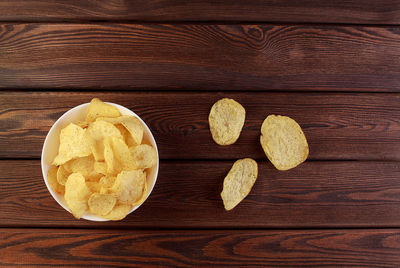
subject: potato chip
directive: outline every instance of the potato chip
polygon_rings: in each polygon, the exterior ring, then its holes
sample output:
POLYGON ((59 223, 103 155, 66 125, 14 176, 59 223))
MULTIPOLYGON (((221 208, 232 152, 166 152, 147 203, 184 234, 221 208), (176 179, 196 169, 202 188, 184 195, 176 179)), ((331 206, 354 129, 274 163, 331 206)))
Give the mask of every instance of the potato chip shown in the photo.
POLYGON ((123 138, 119 130, 112 124, 108 122, 102 120, 98 120, 95 122, 91 123, 87 130, 88 133, 90 137, 94 140, 92 144, 91 149, 96 160, 97 161, 104 161, 104 144, 103 142, 104 138, 109 137, 114 137, 123 138))
POLYGON ((69 161, 63 165, 66 170, 70 171, 70 173, 81 173, 86 179, 91 180, 96 180, 100 179, 103 175, 95 171, 94 167, 95 161, 93 155, 88 155, 90 156, 74 159, 69 161))
POLYGON ((111 140, 111 144, 112 150, 114 154, 114 159, 119 162, 121 166, 121 170, 116 169, 119 173, 122 169, 127 171, 131 170, 136 169, 135 161, 134 161, 129 149, 125 142, 121 138, 111 137, 110 140, 111 140))
POLYGON ((97 160, 94 164, 94 169, 97 173, 105 175, 107 174, 107 164, 104 162, 97 162, 97 160))
POLYGON ((142 144, 137 146, 129 148, 134 160, 137 167, 143 169, 150 168, 156 164, 157 162, 157 155, 156 150, 151 146, 146 144, 142 144))
POLYGON ((75 123, 77 125, 82 128, 84 128, 84 129, 88 127, 89 123, 88 125, 88 122, 84 121, 79 121, 75 123))
POLYGON ((301 128, 296 121, 286 116, 281 116, 269 115, 264 121, 261 128, 260 142, 265 153, 274 166, 279 170, 287 170, 295 167, 303 162, 307 159, 309 152, 308 144, 305 136, 301 128))
POLYGON ((88 201, 89 208, 92 213, 99 216, 103 216, 109 214, 115 205, 117 200, 115 196, 108 194, 93 193, 90 197, 88 201))
POLYGON ((65 186, 65 193, 64 197, 67 205, 74 217, 78 219, 82 217, 82 215, 86 212, 87 208, 87 201, 91 192, 90 191, 86 184, 85 179, 80 173, 73 173, 69 176, 65 186))
POLYGON ((72 123, 68 125, 68 126, 61 130, 60 137, 59 153, 53 161, 53 165, 61 165, 72 159, 87 156, 91 154, 91 141, 87 135, 86 130, 72 123))
POLYGON ((92 122, 96 120, 96 118, 101 117, 117 117, 121 115, 118 109, 115 107, 109 104, 107 104, 103 102, 97 98, 93 98, 90 103, 89 108, 86 119, 87 122, 92 122))
POLYGON ((54 166, 50 168, 47 175, 47 180, 51 189, 55 192, 60 194, 64 195, 65 191, 65 187, 62 185, 58 183, 57 178, 58 167, 54 166))
POLYGON ((104 144, 105 148, 104 152, 105 160, 107 167, 107 174, 116 175, 123 170, 132 170, 136 168, 135 164, 131 155, 129 149, 122 139, 120 139, 113 137, 104 139, 104 144))
POLYGON ((60 165, 57 172, 57 182, 61 185, 65 185, 68 178, 71 173, 72 172, 67 171, 64 167, 64 165, 60 165))
POLYGON ((143 137, 144 130, 142 125, 139 119, 133 116, 125 115, 115 118, 100 118, 97 120, 103 120, 111 123, 116 125, 120 124, 124 126, 128 131, 131 135, 133 144, 128 144, 128 146, 133 146, 141 144, 143 137))
POLYGON ((100 193, 102 187, 100 182, 98 181, 86 181, 87 186, 93 194, 94 193, 100 193))
POLYGON ((110 138, 106 138, 105 140, 104 138, 104 154, 105 162, 107 166, 107 173, 110 174, 117 174, 119 170, 122 170, 121 165, 118 161, 115 160, 114 154, 113 152, 110 138))
POLYGON ((122 171, 117 177, 114 184, 110 190, 115 193, 117 198, 120 203, 127 204, 131 205, 140 200, 143 196, 146 182, 146 173, 141 170, 134 170, 130 171, 122 171))
POLYGON ((145 179, 143 193, 141 198, 133 203, 132 205, 135 206, 139 205, 143 203, 147 197, 148 193, 147 182, 145 179))
POLYGON ((99 141, 103 140, 106 137, 114 137, 123 138, 119 130, 111 123, 102 120, 98 120, 90 124, 87 130, 88 133, 94 140, 99 141))
POLYGON ((106 176, 105 176, 100 179, 100 183, 102 187, 102 189, 105 189, 110 188, 114 185, 116 178, 115 176, 108 175, 106 176))
POLYGON ((258 174, 258 168, 257 164, 255 160, 248 158, 244 158, 236 161, 227 175, 224 180, 223 186, 223 190, 221 193, 221 197, 223 201, 226 210, 231 210, 241 202, 250 192, 257 178, 258 174))
POLYGON ((107 219, 116 221, 125 218, 130 211, 131 211, 132 207, 131 205, 123 204, 116 204, 112 210, 109 214, 102 216, 107 219))
POLYGON ((242 105, 232 99, 224 98, 215 103, 212 107, 209 116, 209 124, 212 137, 215 142, 220 145, 229 145, 235 143, 239 137, 243 126, 245 121, 245 116, 246 112, 242 105))
POLYGON ((138 144, 134 141, 132 136, 128 130, 121 124, 116 124, 115 127, 118 128, 118 129, 123 137, 125 142, 128 146, 128 147, 135 146, 138 144))
POLYGON ((91 150, 94 157, 96 161, 102 162, 100 161, 105 161, 104 152, 104 141, 102 140, 97 141, 93 140, 93 141, 91 144, 91 150))

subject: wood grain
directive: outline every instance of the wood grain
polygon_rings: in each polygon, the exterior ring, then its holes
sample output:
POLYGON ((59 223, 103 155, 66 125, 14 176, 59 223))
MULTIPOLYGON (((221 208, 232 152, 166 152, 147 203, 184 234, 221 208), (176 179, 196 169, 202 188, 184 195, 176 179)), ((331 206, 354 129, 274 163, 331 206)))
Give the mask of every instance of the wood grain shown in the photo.
POLYGON ((392 0, 375 1, 371 0, 355 0, 351 1, 339 0, 331 2, 312 0, 298 2, 289 0, 256 0, 246 1, 242 0, 230 1, 195 0, 188 1, 180 0, 169 1, 165 0, 106 1, 76 0, 65 1, 43 0, 32 1, 22 0, 10 1, 0 0, 0 18, 4 21, 44 21, 121 20, 150 21, 194 21, 198 22, 209 21, 242 21, 265 22, 296 22, 319 23, 347 23, 400 24, 400 6, 398 1, 392 0))
POLYGON ((50 24, 9 23, 0 25, 0 88, 41 89, 45 88, 84 89, 194 90, 250 90, 381 91, 400 91, 400 29, 396 27, 365 27, 302 25, 257 25, 135 24, 66 24, 62 23, 50 24))
POLYGON ((147 267, 198 267, 202 266, 213 267, 263 267, 267 266, 280 267, 396 267, 400 265, 400 233, 399 229, 379 230, 325 230, 261 231, 243 230, 233 231, 227 230, 205 231, 198 230, 178 231, 113 231, 34 229, 0 229, 0 265, 9 266, 19 265, 40 266, 62 265, 73 266, 130 267, 134 266, 147 267))
POLYGON ((399 162, 331 162, 325 161, 307 162, 292 170, 286 172, 278 171, 264 161, 259 163, 259 176, 249 196, 232 211, 225 212, 220 196, 223 180, 234 161, 219 162, 195 161, 176 162, 172 161, 161 161, 159 176, 155 188, 147 201, 138 209, 121 222, 111 222, 101 223, 75 219, 52 199, 43 181, 39 161, 0 161, 0 223, 1 227, 53 227, 128 228, 132 227, 149 228, 278 228, 293 227, 297 228, 340 227, 400 227, 400 166, 399 162))
POLYGON ((39 158, 46 134, 57 119, 66 111, 75 106, 89 101, 94 97, 123 105, 137 113, 149 126, 155 136, 162 159, 234 159, 248 157, 259 159, 267 159, 259 143, 260 127, 267 114, 281 114, 290 116, 299 122, 306 134, 310 148, 309 159, 320 160, 342 160, 346 159, 363 160, 400 160, 400 117, 400 94, 361 94, 325 93, 321 94, 283 93, 239 93, 229 92, 207 93, 185 92, 154 92, 150 93, 138 92, 99 92, 83 93, 61 92, 2 92, 0 98, 0 158, 39 158), (246 108, 247 116, 243 131, 238 141, 232 146, 219 146, 212 140, 208 125, 208 114, 212 104, 222 97, 234 98, 246 108))

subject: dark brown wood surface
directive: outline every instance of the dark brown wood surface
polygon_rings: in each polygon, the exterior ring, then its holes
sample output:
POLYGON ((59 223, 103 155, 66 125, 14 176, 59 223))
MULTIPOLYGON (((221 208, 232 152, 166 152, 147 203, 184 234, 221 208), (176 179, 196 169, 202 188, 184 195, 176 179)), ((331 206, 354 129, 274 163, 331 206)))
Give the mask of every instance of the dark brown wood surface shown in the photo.
POLYGON ((279 90, 302 91, 306 90, 325 91, 383 91, 400 92, 400 69, 398 65, 400 58, 400 27, 373 27, 347 26, 242 24, 244 25, 148 24, 69 24, 59 23, 55 24, 9 23, 0 25, 0 89, 41 89, 45 88, 84 89, 98 89, 175 90, 279 90))
POLYGON ((369 0, 338 0, 330 2, 318 0, 295 1, 291 0, 252 0, 248 1, 242 0, 217 1, 213 0, 151 0, 117 1, 99 0, 101 1, 79 0, 62 1, 58 0, 16 0, 12 1, 0 0, 0 19, 4 21, 56 21, 109 20, 172 21, 194 21, 198 22, 221 21, 286 22, 328 23, 385 24, 400 24, 400 2, 395 0, 383 0, 379 1, 369 0))
POLYGON ((71 267, 157 267, 216 267, 400 267, 400 2, 396 0, 373 1, 267 0, 238 1, 178 0, 118 1, 0 0, 0 266, 71 267), (44 183, 40 165, 41 148, 48 130, 61 115, 72 107, 89 101, 94 97, 123 105, 137 113, 150 127, 157 141, 160 154, 160 170, 156 186, 146 202, 123 221, 93 222, 75 219, 52 199, 44 183), (268 114, 288 115, 300 123, 309 141, 310 155, 305 163, 289 171, 278 171, 267 160, 259 144, 260 126, 268 114), (208 126, 208 113, 214 102, 223 97, 234 98, 246 108, 246 120, 240 139, 233 146, 221 147, 212 141, 208 126), (258 160, 259 176, 248 197, 232 211, 225 211, 220 196, 223 179, 236 159, 250 157, 258 160))
POLYGON ((0 265, 9 266, 17 264, 22 265, 40 266, 55 265, 78 266, 125 267, 139 266, 144 267, 162 266, 167 267, 219 266, 250 267, 264 267, 268 265, 275 267, 393 267, 400 265, 400 233, 398 229, 378 230, 294 230, 288 231, 262 230, 258 231, 246 230, 212 230, 204 231, 194 230, 180 231, 176 230, 166 231, 73 230, 33 229, 0 229, 0 265))
POLYGON ((234 161, 162 161, 156 185, 148 200, 136 211, 120 222, 105 222, 101 223, 77 220, 56 203, 49 193, 43 181, 39 161, 0 161, 0 213, 0 227, 67 227, 71 226, 80 227, 123 228, 135 227, 146 228, 296 228, 380 227, 400 227, 400 164, 396 162, 345 162, 313 161, 307 162, 292 170, 284 172, 276 170, 267 160, 258 162, 259 176, 249 196, 235 209, 226 213, 220 195, 224 178, 234 161))
POLYGON ((260 127, 266 116, 270 114, 281 114, 290 116, 299 122, 304 130, 310 145, 310 159, 321 160, 400 160, 400 95, 394 94, 306 93, 269 93, 263 92, 245 93, 227 92, 209 93, 187 92, 154 92, 150 93, 136 92, 87 92, 2 92, 0 98, 0 158, 39 158, 45 137, 50 128, 61 115, 72 107, 89 101, 94 97, 123 105, 135 112, 145 120, 155 136, 162 159, 234 159, 248 157, 259 159, 267 159, 259 143, 260 127), (212 140, 208 124, 208 114, 213 103, 223 97, 234 98, 246 108, 246 122, 239 140, 233 146, 219 146, 212 140))

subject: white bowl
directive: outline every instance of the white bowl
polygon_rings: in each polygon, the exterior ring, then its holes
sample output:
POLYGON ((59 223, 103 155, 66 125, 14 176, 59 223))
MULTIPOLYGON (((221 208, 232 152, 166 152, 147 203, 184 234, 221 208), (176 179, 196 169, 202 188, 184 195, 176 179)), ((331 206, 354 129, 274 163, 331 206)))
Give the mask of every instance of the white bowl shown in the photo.
MULTIPOLYGON (((89 103, 85 103, 71 109, 62 115, 53 125, 47 135, 42 149, 41 162, 41 166, 44 180, 48 190, 59 205, 69 212, 70 211, 66 204, 64 197, 60 194, 53 191, 49 185, 47 178, 47 174, 52 162, 58 153, 59 143, 59 136, 62 129, 72 122, 84 121, 89 107, 89 103)), ((146 199, 148 198, 154 187, 157 178, 159 167, 159 158, 157 146, 154 138, 149 128, 141 118, 129 109, 117 104, 107 102, 107 103, 116 106, 122 115, 132 115, 138 118, 144 127, 144 131, 143 140, 151 144, 157 153, 157 164, 151 168, 147 174, 147 184, 149 190, 146 199)), ((94 221, 108 221, 108 220, 95 215, 87 211, 82 217, 84 219, 94 221)), ((132 209, 129 213, 135 211, 141 204, 132 208, 132 209)))

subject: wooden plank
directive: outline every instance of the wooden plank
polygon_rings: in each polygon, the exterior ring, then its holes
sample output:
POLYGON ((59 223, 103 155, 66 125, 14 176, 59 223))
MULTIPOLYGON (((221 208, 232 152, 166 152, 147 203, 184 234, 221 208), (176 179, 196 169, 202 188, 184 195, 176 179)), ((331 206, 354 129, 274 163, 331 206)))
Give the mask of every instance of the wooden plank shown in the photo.
POLYGON ((12 1, 1 0, 0 5, 0 17, 2 21, 63 21, 102 20, 169 21, 194 21, 198 22, 209 21, 234 21, 273 22, 296 22, 317 23, 396 24, 400 24, 400 13, 398 0, 384 0, 379 2, 372 0, 355 0, 351 1, 339 0, 332 2, 310 0, 298 2, 289 0, 215 1, 209 0, 194 0, 190 1, 178 0, 171 1, 161 0, 111 1, 103 0, 99 1, 79 0, 64 1, 44 0, 32 1, 22 0, 12 1))
POLYGON ((121 222, 111 222, 101 223, 75 219, 52 199, 43 181, 39 161, 0 161, 0 208, 1 214, 0 227, 49 227, 83 227, 120 228, 124 227, 157 228, 278 228, 293 227, 297 228, 306 227, 400 227, 400 162, 331 162, 325 161, 307 162, 296 168, 286 172, 278 171, 264 161, 259 163, 259 176, 249 196, 233 210, 228 212, 224 210, 220 196, 223 180, 234 161, 219 162, 187 161, 182 162, 162 161, 156 186, 148 200, 138 209, 121 222))
POLYGON ((9 266, 21 265, 44 266, 58 265, 75 266, 129 267, 133 265, 143 267, 191 267, 210 266, 261 267, 270 266, 279 267, 398 267, 400 263, 400 233, 399 229, 379 230, 266 230, 259 231, 247 230, 196 230, 176 231, 172 230, 144 231, 119 230, 101 231, 97 230, 23 229, 0 229, 0 265, 9 266))
POLYGON ((0 25, 0 88, 33 88, 37 89, 50 88, 108 89, 185 90, 251 90, 380 91, 400 91, 400 31, 398 27, 358 27, 307 25, 252 25, 138 24, 28 24, 10 23, 0 25))
POLYGON ((55 92, 2 92, 0 98, 0 158, 39 158, 45 136, 52 125, 64 112, 75 106, 89 101, 94 97, 126 106, 142 117, 152 130, 158 144, 161 159, 234 159, 248 157, 267 159, 259 143, 260 127, 267 114, 281 114, 290 116, 299 122, 307 136, 310 148, 310 159, 323 160, 341 160, 345 159, 366 160, 400 160, 400 117, 400 94, 337 94, 325 93, 321 94, 281 93, 233 93, 159 92, 145 93, 141 92, 87 93, 55 92), (247 114, 246 123, 239 139, 233 146, 219 146, 212 140, 208 125, 208 114, 213 103, 223 97, 235 98, 246 108, 247 114))

